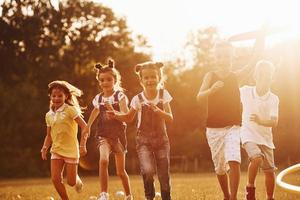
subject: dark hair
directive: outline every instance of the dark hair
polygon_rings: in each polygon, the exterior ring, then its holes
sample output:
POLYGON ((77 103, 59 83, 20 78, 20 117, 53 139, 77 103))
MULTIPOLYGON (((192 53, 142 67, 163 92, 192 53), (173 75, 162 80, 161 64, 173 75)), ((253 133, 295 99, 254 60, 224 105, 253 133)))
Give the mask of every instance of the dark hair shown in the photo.
POLYGON ((135 71, 138 75, 141 80, 142 78, 142 73, 143 69, 153 69, 157 71, 159 77, 160 83, 159 83, 162 88, 163 86, 163 81, 164 83, 163 76, 162 67, 164 66, 162 62, 157 62, 150 61, 142 63, 136 65, 135 67, 135 71))
POLYGON ((110 58, 108 58, 107 61, 107 65, 104 65, 100 63, 96 63, 94 67, 96 71, 96 78, 99 82, 99 76, 101 73, 105 73, 109 72, 114 78, 115 79, 114 90, 118 90, 123 91, 123 88, 121 86, 121 76, 119 72, 115 67, 114 60, 110 58))
MULTIPOLYGON (((79 89, 66 81, 60 80, 55 80, 48 84, 48 95, 50 96, 53 90, 53 89, 57 89, 62 90, 67 97, 65 103, 69 105, 74 106, 79 113, 82 113, 82 109, 80 105, 79 104, 77 97, 78 97, 82 96, 83 92, 79 89)), ((50 109, 52 106, 52 102, 50 102, 50 109)))
POLYGON ((136 65, 135 67, 135 71, 139 76, 141 79, 142 75, 142 70, 145 69, 154 69, 158 71, 159 78, 161 79, 162 75, 161 68, 163 67, 163 63, 161 62, 155 62, 150 61, 142 63, 136 65))

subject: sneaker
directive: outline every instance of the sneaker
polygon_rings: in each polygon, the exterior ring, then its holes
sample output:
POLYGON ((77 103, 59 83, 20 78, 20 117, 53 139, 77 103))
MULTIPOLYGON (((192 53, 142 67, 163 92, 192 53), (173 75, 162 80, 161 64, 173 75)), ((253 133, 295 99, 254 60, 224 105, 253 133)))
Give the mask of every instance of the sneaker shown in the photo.
POLYGON ((101 194, 100 192, 99 198, 96 200, 109 200, 109 194, 106 192, 102 192, 101 194))
POLYGON ((255 193, 255 187, 246 187, 246 194, 247 192, 246 196, 246 200, 256 200, 255 193))
POLYGON ((133 196, 131 195, 127 195, 124 200, 133 200, 133 196))
POLYGON ((83 184, 79 176, 77 174, 75 189, 77 193, 78 193, 82 192, 83 186, 83 184))

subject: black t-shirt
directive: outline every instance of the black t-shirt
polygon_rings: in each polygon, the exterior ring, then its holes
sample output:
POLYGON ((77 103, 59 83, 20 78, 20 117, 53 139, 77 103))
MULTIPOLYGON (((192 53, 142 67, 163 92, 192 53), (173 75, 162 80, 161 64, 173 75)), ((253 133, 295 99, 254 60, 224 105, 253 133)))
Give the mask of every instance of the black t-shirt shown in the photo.
POLYGON ((212 78, 211 85, 220 80, 224 82, 224 86, 219 90, 212 94, 208 98, 208 104, 207 123, 207 127, 212 128, 220 128, 228 126, 237 125, 241 125, 241 113, 242 109, 241 104, 239 87, 236 75, 231 72, 225 79, 218 77, 216 73, 213 73, 212 78))

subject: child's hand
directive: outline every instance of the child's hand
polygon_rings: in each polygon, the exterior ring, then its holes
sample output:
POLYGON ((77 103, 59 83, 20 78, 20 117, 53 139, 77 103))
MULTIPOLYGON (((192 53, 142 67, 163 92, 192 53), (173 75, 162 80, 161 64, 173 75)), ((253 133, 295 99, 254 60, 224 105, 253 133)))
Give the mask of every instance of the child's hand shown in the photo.
POLYGON ((90 135, 90 128, 91 127, 87 126, 82 130, 82 134, 84 134, 85 135, 86 133, 88 138, 90 135))
POLYGON ((48 152, 46 147, 42 147, 41 151, 39 152, 41 152, 41 156, 42 160, 47 160, 47 152, 48 152))
POLYGON ((110 111, 114 110, 113 106, 108 102, 105 102, 104 105, 107 110, 110 111))
POLYGON ((213 94, 214 93, 224 86, 224 82, 222 81, 218 81, 216 82, 211 86, 210 90, 213 94))
POLYGON ((250 119, 250 121, 254 122, 260 125, 260 121, 261 121, 257 114, 251 114, 250 119))
POLYGON ((86 155, 87 153, 86 145, 80 145, 79 149, 80 155, 80 157, 82 157, 86 155))
POLYGON ((151 108, 149 109, 153 109, 151 110, 155 112, 155 113, 161 110, 160 109, 160 108, 156 106, 156 105, 152 103, 148 103, 147 105, 151 108))

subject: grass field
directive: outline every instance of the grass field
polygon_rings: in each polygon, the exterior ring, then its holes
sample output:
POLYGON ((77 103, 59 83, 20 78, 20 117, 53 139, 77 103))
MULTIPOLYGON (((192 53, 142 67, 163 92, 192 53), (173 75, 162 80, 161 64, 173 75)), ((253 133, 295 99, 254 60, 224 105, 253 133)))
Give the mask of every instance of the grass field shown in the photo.
MULTIPOLYGON (((222 200, 222 195, 219 188, 214 174, 210 173, 203 173, 199 174, 178 174, 172 175, 172 194, 173 200, 222 200)), ((50 200, 52 196, 56 200, 60 200, 54 188, 51 183, 49 178, 47 179, 27 179, 5 180, 0 180, 0 200, 20 200, 18 199, 27 200, 50 200)), ((84 184, 84 191, 78 195, 73 188, 66 186, 71 200, 89 200, 91 196, 97 196, 99 189, 98 177, 82 177, 84 184)), ((143 185, 140 176, 130 175, 133 194, 134 194, 135 200, 143 200, 143 185)), ((114 195, 117 191, 122 190, 122 187, 118 177, 111 177, 110 179, 109 186, 110 200, 123 200, 123 198, 119 198, 114 195)), ((288 193, 277 186, 275 196, 277 200, 296 200, 300 199, 300 195, 292 194, 288 193)), ((257 181, 257 200, 265 200, 264 186, 264 182, 262 174, 259 174, 257 181)), ((238 197, 239 200, 244 200, 244 189, 246 181, 246 175, 242 174, 238 197)), ((299 175, 291 175, 288 179, 295 184, 300 183, 299 179, 299 175)), ((156 181, 156 189, 159 190, 159 185, 156 181)))

